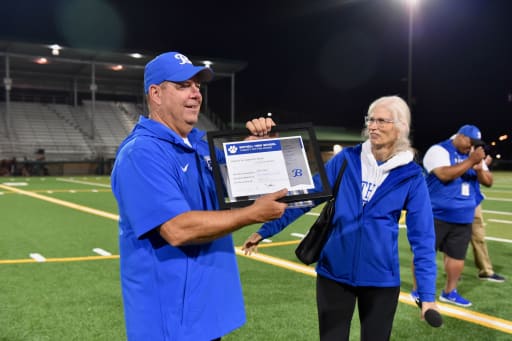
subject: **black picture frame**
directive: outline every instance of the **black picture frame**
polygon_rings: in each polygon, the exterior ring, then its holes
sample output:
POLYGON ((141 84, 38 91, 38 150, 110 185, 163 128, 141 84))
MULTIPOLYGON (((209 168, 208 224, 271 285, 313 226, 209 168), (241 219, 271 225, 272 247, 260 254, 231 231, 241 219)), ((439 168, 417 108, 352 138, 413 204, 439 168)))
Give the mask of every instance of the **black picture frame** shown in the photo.
MULTIPOLYGON (((273 127, 270 135, 260 140, 297 136, 301 136, 304 146, 308 163, 312 174, 318 173, 322 184, 323 191, 319 192, 297 193, 291 193, 279 200, 296 206, 307 205, 311 205, 313 200, 326 199, 332 197, 332 190, 327 179, 324 166, 315 132, 312 123, 300 123, 294 124, 280 125, 273 127)), ((248 129, 232 129, 234 130, 213 131, 207 132, 207 138, 209 146, 210 154, 218 201, 221 209, 228 209, 244 207, 253 203, 259 195, 251 197, 237 197, 235 201, 232 201, 227 194, 226 187, 221 171, 222 164, 218 158, 218 153, 223 153, 223 143, 228 142, 243 141, 250 137, 248 129)))

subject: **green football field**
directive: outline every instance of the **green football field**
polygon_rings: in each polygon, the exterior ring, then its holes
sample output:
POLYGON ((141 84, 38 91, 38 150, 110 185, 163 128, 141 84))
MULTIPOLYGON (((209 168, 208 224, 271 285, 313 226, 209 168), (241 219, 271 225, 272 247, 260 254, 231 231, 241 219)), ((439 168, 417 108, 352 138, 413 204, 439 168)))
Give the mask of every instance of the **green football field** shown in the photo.
MULTIPOLYGON (((12 178, 5 177, 0 180, 0 341, 51 340, 125 340, 119 277, 119 259, 117 235, 117 207, 111 191, 108 177, 48 177, 12 178)), ((495 182, 492 188, 483 188, 486 198, 483 204, 489 250, 496 272, 508 277, 505 283, 479 281, 470 247, 468 251, 466 265, 458 289, 460 293, 472 301, 474 306, 465 309, 440 303, 445 323, 441 328, 432 328, 419 319, 419 311, 408 296, 412 286, 410 266, 411 256, 403 228, 400 237, 402 291, 392 334, 392 340, 512 340, 512 306, 509 295, 512 291, 512 173, 494 172, 495 182)), ((314 268, 301 265, 294 256, 294 249, 315 218, 319 208, 302 217, 270 241, 262 243, 258 254, 250 257, 242 256, 237 247, 239 266, 246 304, 247 322, 244 327, 223 338, 225 340, 318 340, 315 300, 315 279, 314 268)), ((238 247, 259 226, 253 225, 234 233, 235 243, 238 247)), ((438 255, 438 293, 444 284, 441 255, 438 255)), ((359 325, 356 313, 353 324, 351 340, 359 340, 359 325)))

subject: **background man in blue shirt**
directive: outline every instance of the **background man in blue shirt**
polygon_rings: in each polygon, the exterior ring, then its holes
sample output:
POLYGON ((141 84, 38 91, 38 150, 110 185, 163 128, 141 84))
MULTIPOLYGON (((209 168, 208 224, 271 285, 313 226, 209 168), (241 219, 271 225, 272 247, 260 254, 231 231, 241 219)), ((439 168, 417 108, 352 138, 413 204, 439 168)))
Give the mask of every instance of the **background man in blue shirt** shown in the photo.
POLYGON ((424 167, 428 173, 427 180, 434 216, 434 222, 436 230, 436 249, 444 252, 444 266, 447 276, 445 288, 439 297, 441 301, 463 306, 471 306, 471 302, 457 293, 457 284, 463 270, 467 249, 471 238, 474 215, 478 202, 476 190, 480 183, 486 186, 492 186, 492 175, 479 167, 475 167, 483 162, 485 155, 480 130, 472 125, 464 125, 459 130, 454 138, 446 140, 429 148, 423 160, 424 167))

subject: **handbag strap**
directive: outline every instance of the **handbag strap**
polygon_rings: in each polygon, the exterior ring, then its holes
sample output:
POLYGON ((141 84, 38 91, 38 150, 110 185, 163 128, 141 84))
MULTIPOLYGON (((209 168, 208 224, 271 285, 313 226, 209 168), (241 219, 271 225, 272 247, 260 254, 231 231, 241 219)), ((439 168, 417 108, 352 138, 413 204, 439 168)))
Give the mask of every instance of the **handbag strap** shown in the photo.
POLYGON ((345 158, 342 165, 339 173, 336 180, 335 184, 333 188, 333 198, 335 199, 336 196, 338 191, 339 186, 345 170, 347 163, 347 159, 345 158))

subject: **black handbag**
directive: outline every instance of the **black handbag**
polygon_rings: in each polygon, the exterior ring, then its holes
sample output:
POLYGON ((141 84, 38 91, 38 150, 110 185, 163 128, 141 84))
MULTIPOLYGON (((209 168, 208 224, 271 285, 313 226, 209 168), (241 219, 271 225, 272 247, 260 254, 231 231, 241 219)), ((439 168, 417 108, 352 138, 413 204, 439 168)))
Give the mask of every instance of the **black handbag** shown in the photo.
POLYGON ((324 246, 330 234, 332 227, 331 222, 334 215, 335 207, 335 200, 341 180, 347 164, 347 160, 345 159, 340 170, 333 189, 333 195, 325 204, 319 216, 313 224, 306 235, 299 244, 295 251, 297 258, 302 262, 307 265, 317 262, 324 246))

